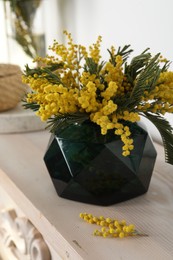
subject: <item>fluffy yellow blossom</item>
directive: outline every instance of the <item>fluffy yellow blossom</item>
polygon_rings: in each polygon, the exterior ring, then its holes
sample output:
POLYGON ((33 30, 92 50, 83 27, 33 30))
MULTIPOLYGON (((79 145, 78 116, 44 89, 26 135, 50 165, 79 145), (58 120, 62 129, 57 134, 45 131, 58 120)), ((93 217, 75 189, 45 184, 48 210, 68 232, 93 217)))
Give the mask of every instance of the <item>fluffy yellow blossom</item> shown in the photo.
POLYGON ((117 86, 117 91, 119 95, 122 92, 124 92, 123 81, 124 75, 122 71, 122 67, 123 61, 121 56, 119 55, 118 54, 115 58, 114 63, 115 61, 115 65, 110 62, 107 62, 105 65, 104 70, 103 68, 102 74, 104 75, 105 81, 109 82, 108 83, 112 81, 113 82, 115 82, 117 86))
POLYGON ((101 236, 105 238, 109 237, 112 238, 123 238, 131 236, 147 236, 146 234, 138 232, 139 231, 135 230, 135 226, 132 224, 127 225, 126 221, 125 220, 119 221, 115 219, 110 218, 106 218, 102 216, 98 217, 91 215, 93 214, 84 213, 80 213, 79 216, 82 219, 86 222, 90 224, 94 224, 100 226, 101 228, 100 230, 96 229, 94 230, 93 234, 96 236, 101 236))
POLYGON ((92 59, 93 59, 95 63, 98 63, 101 57, 100 52, 100 44, 102 40, 102 38, 103 37, 99 36, 96 42, 96 43, 89 47, 90 55, 92 59))
POLYGON ((117 82, 110 81, 107 88, 106 89, 106 90, 101 93, 101 95, 104 99, 109 100, 110 100, 111 97, 115 96, 115 95, 117 91, 118 87, 116 83, 117 82))
POLYGON ((100 104, 96 99, 96 89, 97 91, 95 84, 93 82, 89 81, 86 86, 86 87, 81 90, 78 99, 79 104, 87 113, 97 111, 97 110, 100 105, 100 104))
POLYGON ((118 115, 119 120, 120 119, 124 119, 125 121, 136 122, 140 120, 140 118, 139 114, 134 112, 124 111, 123 113, 118 115))
POLYGON ((123 148, 122 146, 123 151, 123 155, 126 156, 130 155, 130 151, 133 150, 134 146, 132 145, 133 143, 133 139, 130 138, 131 133, 129 128, 128 126, 124 126, 121 124, 115 124, 115 126, 117 129, 115 130, 115 134, 121 136, 121 139, 124 144, 123 148))
POLYGON ((117 109, 117 104, 114 104, 112 100, 110 100, 106 103, 108 104, 104 106, 101 110, 102 111, 104 115, 109 115, 116 111, 117 109))

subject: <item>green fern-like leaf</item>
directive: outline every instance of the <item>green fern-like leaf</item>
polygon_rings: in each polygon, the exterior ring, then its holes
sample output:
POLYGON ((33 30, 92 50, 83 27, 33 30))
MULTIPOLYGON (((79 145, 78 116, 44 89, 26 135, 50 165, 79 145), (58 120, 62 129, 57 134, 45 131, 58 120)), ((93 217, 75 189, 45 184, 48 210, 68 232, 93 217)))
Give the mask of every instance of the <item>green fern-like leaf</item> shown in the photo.
POLYGON ((119 47, 117 52, 116 55, 113 55, 109 49, 107 49, 110 55, 110 61, 115 67, 116 65, 115 57, 119 55, 122 56, 123 62, 123 63, 126 62, 126 61, 128 58, 131 52, 133 52, 133 50, 128 48, 131 46, 130 45, 125 45, 123 48, 119 47))
POLYGON ((160 54, 158 54, 152 58, 149 62, 143 69, 138 76, 136 82, 130 95, 124 105, 124 107, 133 108, 139 104, 143 96, 145 91, 151 91, 155 85, 156 82, 161 72, 161 70, 158 64, 159 63, 158 58, 160 54))
POLYGON ((76 123, 81 123, 90 118, 88 116, 86 113, 72 113, 74 114, 58 115, 54 116, 54 117, 49 119, 47 125, 46 129, 50 129, 50 132, 54 133, 58 130, 56 129, 64 128, 68 125, 76 123))
POLYGON ((145 113, 144 116, 148 119, 155 125, 159 132, 162 138, 165 154, 165 161, 168 163, 173 164, 173 129, 172 127, 166 119, 159 115, 154 115, 150 113, 145 113))
POLYGON ((29 109, 34 111, 38 111, 40 107, 40 105, 36 103, 32 102, 33 103, 27 103, 27 101, 26 100, 22 100, 23 104, 22 105, 25 109, 29 109))
POLYGON ((58 83, 64 85, 63 83, 58 76, 53 72, 55 71, 62 67, 64 65, 61 63, 57 64, 51 64, 50 66, 44 67, 40 67, 32 69, 31 70, 27 64, 25 67, 24 74, 27 76, 34 76, 32 75, 36 74, 42 78, 46 78, 47 79, 52 83, 56 84, 58 83))
POLYGON ((126 61, 128 58, 131 52, 133 52, 133 50, 131 49, 129 50, 130 45, 125 45, 123 48, 119 47, 117 52, 117 56, 118 55, 122 56, 123 60, 123 62, 127 62, 126 61))
POLYGON ((93 74, 97 74, 97 65, 92 58, 86 58, 86 62, 84 66, 84 71, 88 72, 92 75, 93 74))
POLYGON ((100 64, 98 64, 91 58, 87 58, 85 59, 86 63, 84 65, 84 71, 89 72, 92 76, 92 74, 96 74, 98 76, 105 63, 103 60, 100 64))
POLYGON ((42 75, 42 76, 43 78, 43 72, 44 72, 48 71, 53 72, 60 68, 62 68, 63 64, 61 63, 57 64, 52 64, 46 67, 42 67, 44 68, 40 67, 30 69, 28 65, 25 66, 24 74, 25 72, 26 76, 33 76, 35 74, 42 75))
POLYGON ((147 49, 143 51, 140 55, 134 57, 129 65, 125 64, 125 73, 127 77, 129 82, 132 84, 134 83, 134 81, 138 75, 144 68, 144 66, 146 66, 149 62, 150 57, 151 59, 151 54, 147 52, 149 49, 148 47, 147 49))

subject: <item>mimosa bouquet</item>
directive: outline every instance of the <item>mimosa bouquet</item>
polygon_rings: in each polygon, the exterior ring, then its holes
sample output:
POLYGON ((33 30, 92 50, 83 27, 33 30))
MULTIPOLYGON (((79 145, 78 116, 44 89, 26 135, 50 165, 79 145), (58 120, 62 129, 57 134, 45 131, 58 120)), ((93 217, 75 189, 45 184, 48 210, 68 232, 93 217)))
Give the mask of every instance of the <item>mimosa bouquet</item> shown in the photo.
POLYGON ((114 131, 115 135, 119 136, 123 144, 121 153, 125 156, 129 156, 134 147, 129 124, 138 122, 142 116, 150 120, 160 132, 165 150, 166 162, 173 164, 173 139, 172 128, 168 121, 164 117, 165 113, 173 113, 173 72, 168 70, 170 62, 163 58, 159 53, 153 56, 147 48, 140 54, 134 57, 128 62, 129 56, 132 52, 129 44, 116 50, 113 46, 108 49, 109 57, 108 61, 103 61, 101 57, 101 36, 99 36, 96 42, 88 48, 74 43, 70 33, 64 32, 68 38, 68 42, 67 46, 54 41, 53 46, 49 48, 54 53, 45 57, 38 57, 34 60, 42 65, 33 69, 26 66, 23 77, 23 82, 30 85, 31 92, 27 94, 24 105, 27 108, 34 110, 41 120, 46 121, 51 131, 55 133, 59 126, 78 123, 88 120, 100 126, 100 131, 102 135, 106 135, 110 131, 114 131))

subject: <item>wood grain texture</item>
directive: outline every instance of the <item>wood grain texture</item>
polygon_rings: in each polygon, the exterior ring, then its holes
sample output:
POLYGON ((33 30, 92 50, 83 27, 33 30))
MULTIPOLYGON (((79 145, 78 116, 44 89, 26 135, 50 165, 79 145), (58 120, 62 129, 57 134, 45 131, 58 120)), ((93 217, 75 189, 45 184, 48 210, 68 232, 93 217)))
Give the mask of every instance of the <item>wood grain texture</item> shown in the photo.
POLYGON ((172 260, 173 258, 173 166, 166 164, 164 161, 163 147, 155 143, 158 155, 149 190, 146 194, 134 199, 108 207, 95 206, 67 200, 61 198, 57 195, 50 179, 43 161, 43 156, 46 149, 50 134, 45 131, 41 132, 10 135, 0 135, 0 174, 0 185, 30 220, 37 228, 47 241, 62 259, 69 259, 76 260, 80 259, 91 260, 112 260, 116 259, 125 260, 143 259, 172 260), (97 216, 102 215, 119 219, 126 219, 128 223, 133 223, 139 231, 146 233, 149 237, 137 237, 121 239, 105 239, 101 237, 96 237, 91 234, 96 227, 84 223, 79 217, 80 212, 89 212, 97 216))

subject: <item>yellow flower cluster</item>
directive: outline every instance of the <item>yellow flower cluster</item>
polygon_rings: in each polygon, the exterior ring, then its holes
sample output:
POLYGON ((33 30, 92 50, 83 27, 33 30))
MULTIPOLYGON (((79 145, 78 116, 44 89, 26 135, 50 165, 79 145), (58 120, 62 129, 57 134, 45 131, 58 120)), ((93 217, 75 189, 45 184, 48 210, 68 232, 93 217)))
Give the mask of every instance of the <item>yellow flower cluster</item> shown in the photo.
POLYGON ((105 238, 107 237, 118 238, 122 238, 130 236, 146 236, 146 234, 140 233, 135 230, 135 226, 133 224, 127 225, 125 220, 119 221, 115 219, 107 218, 106 218, 102 216, 97 217, 87 213, 80 213, 80 218, 81 218, 85 221, 90 224, 95 224, 101 227, 101 229, 100 230, 96 229, 93 234, 96 236, 101 236, 105 238))
POLYGON ((166 112, 171 113, 173 112, 173 72, 171 71, 167 71, 162 73, 161 73, 156 85, 154 89, 149 93, 146 90, 144 99, 145 103, 146 104, 141 107, 141 110, 145 111, 149 110, 154 113, 159 113, 164 115, 166 112))
POLYGON ((118 54, 115 58, 115 60, 116 66, 110 62, 108 62, 106 63, 104 68, 102 72, 102 74, 106 82, 112 82, 116 83, 117 88, 116 90, 118 95, 124 94, 124 87, 123 85, 124 75, 122 71, 123 70, 122 66, 123 62, 122 57, 119 55, 118 54))
POLYGON ((90 55, 90 56, 94 61, 95 63, 99 63, 100 57, 101 59, 100 50, 100 45, 102 38, 103 37, 99 36, 96 43, 89 47, 90 55))
POLYGON ((126 97, 130 98, 132 90, 137 79, 133 83, 123 70, 123 56, 115 53, 115 48, 111 47, 110 52, 111 58, 107 63, 100 62, 101 57, 100 52, 101 37, 99 36, 95 44, 91 45, 87 51, 85 46, 74 44, 70 33, 65 31, 68 41, 67 47, 55 41, 50 50, 56 54, 42 58, 38 57, 36 60, 48 66, 58 65, 56 69, 51 71, 45 70, 45 66, 40 67, 39 73, 29 74, 23 76, 23 82, 29 84, 32 90, 27 97, 27 103, 35 103, 39 105, 37 115, 44 121, 59 115, 72 114, 77 112, 86 113, 90 120, 100 126, 102 135, 106 135, 108 130, 112 129, 116 135, 120 136, 123 143, 123 155, 127 157, 134 148, 130 130, 125 122, 130 122, 134 123, 140 120, 140 113, 146 112, 159 113, 163 114, 167 112, 173 112, 173 72, 165 72, 161 73, 156 85, 151 91, 145 91, 138 103, 133 108, 123 107, 123 102, 126 102, 126 97))
POLYGON ((35 92, 33 93, 29 93, 27 97, 27 102, 29 103, 33 102, 39 104, 40 106, 39 110, 35 113, 44 121, 56 114, 60 114, 73 113, 77 112, 78 110, 75 99, 76 89, 68 89, 61 84, 52 84, 46 79, 37 77, 37 75, 34 75, 34 79, 33 77, 29 77, 25 80, 23 80, 24 82, 29 83, 31 87, 35 92))

